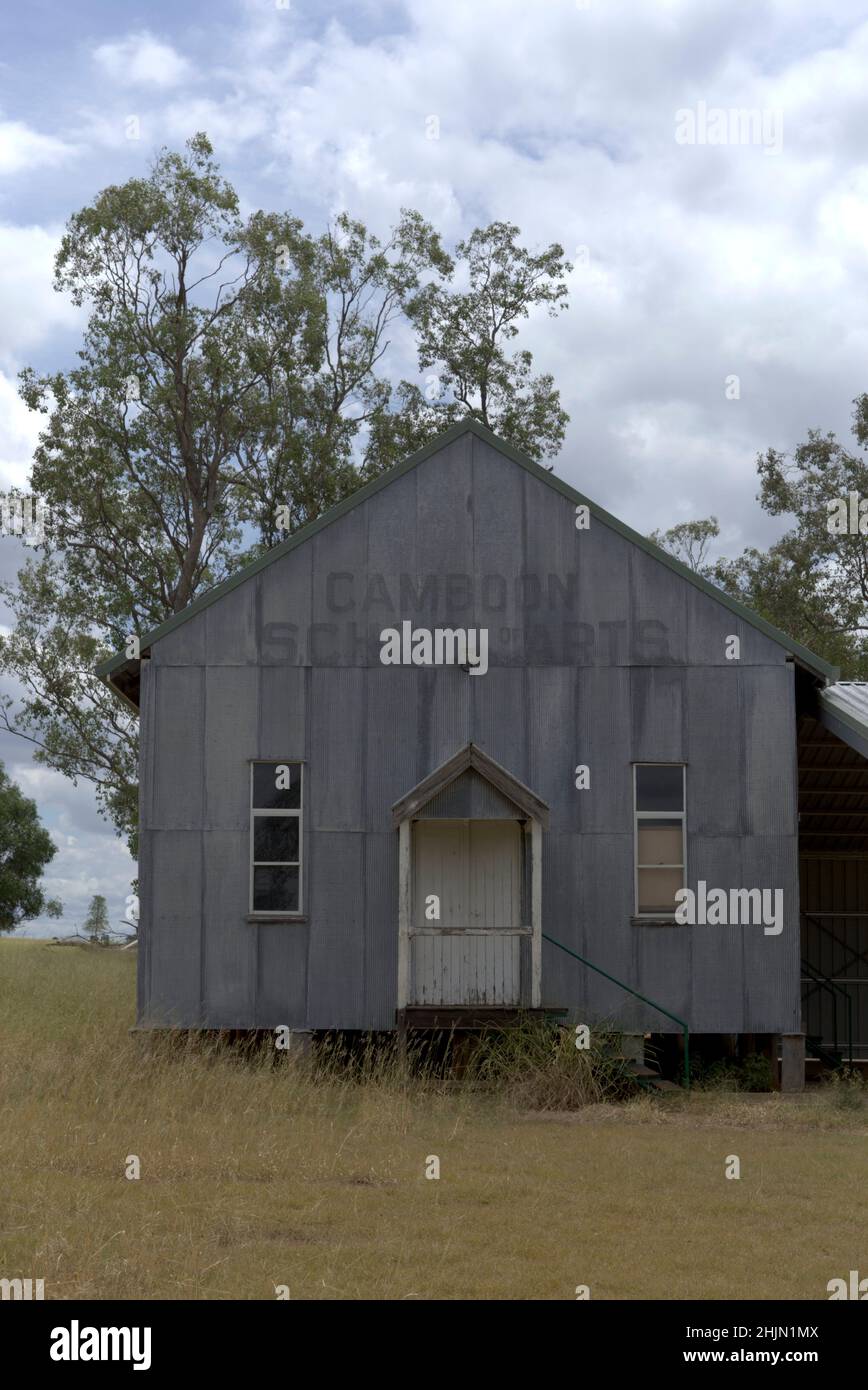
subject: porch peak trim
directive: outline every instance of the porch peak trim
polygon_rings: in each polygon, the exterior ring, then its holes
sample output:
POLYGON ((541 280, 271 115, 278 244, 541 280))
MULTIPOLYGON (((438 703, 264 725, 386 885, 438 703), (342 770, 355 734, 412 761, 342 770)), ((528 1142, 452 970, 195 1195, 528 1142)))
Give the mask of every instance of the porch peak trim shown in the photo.
POLYGON ((415 815, 433 798, 469 769, 475 771, 546 830, 549 823, 549 806, 511 773, 474 743, 470 742, 437 768, 394 804, 392 808, 392 825, 396 828, 415 815))

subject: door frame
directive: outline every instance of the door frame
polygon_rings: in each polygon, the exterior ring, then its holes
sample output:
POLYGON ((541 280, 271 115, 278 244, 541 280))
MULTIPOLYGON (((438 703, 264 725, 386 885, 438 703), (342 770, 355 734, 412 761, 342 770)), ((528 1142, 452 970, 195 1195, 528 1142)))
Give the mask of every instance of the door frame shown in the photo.
MULTIPOLYGON (((398 945, 397 1009, 402 1010, 409 1007, 411 988, 412 948, 411 932, 414 889, 413 874, 413 825, 418 818, 408 815, 399 821, 398 945)), ((528 815, 524 821, 519 820, 524 835, 530 829, 531 846, 529 895, 531 922, 531 953, 530 1007, 539 1008, 541 1004, 542 926, 542 822, 533 815, 528 815)))

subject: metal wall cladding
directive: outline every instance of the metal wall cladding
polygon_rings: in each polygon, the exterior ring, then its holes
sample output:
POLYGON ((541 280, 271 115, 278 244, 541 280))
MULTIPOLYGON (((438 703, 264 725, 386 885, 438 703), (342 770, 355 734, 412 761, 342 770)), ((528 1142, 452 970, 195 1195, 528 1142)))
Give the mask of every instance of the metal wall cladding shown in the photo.
MULTIPOLYGON (((380 1029, 394 1027, 397 980, 397 833, 391 826, 392 803, 471 740, 549 804, 551 826, 543 835, 543 931, 688 1020, 695 1032, 788 1031, 798 1027, 799 972, 793 669, 784 649, 599 518, 577 530, 575 503, 470 432, 446 445, 154 644, 143 689, 140 1019, 149 1024, 168 1017, 181 1026, 380 1029), (781 938, 750 926, 664 927, 634 924, 633 762, 687 762, 688 884, 783 889, 788 920, 781 938), (249 761, 258 758, 305 762, 303 921, 248 922, 249 761), (383 665, 382 633, 407 621, 418 628, 485 629, 489 672, 475 675, 457 666, 383 665), (738 661, 726 655, 731 636, 741 638, 738 661), (576 788, 576 768, 588 768, 589 786, 576 788)), ((543 948, 543 1001, 587 1020, 610 1018, 626 1026, 668 1031, 677 1027, 548 943, 543 948)), ((430 814, 496 818, 496 793, 465 784, 442 794, 430 814)))
POLYGON ((525 813, 472 768, 458 777, 441 792, 434 796, 420 811, 420 817, 427 819, 434 818, 451 818, 480 820, 503 819, 513 821, 523 819, 525 813))

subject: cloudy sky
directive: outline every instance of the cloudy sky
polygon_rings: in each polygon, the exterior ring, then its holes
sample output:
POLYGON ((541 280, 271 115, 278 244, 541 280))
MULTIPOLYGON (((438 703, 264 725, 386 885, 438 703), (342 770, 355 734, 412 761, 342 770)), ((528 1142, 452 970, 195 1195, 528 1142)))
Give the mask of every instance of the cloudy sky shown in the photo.
MULTIPOLYGON (((515 221, 533 249, 559 240, 575 262, 568 313, 529 322, 520 341, 556 379, 571 420, 557 472, 641 531, 714 512, 722 522, 722 552, 769 543, 781 529, 756 506, 755 454, 769 446, 792 449, 812 426, 848 435, 852 399, 868 386, 868 154, 868 14, 863 0, 393 0, 153 0, 28 0, 0 16, 0 485, 25 482, 38 424, 17 398, 16 375, 26 363, 47 371, 71 365, 83 325, 80 313, 51 287, 52 259, 65 219, 106 185, 142 173, 160 145, 180 146, 196 130, 206 130, 245 207, 291 210, 315 231, 342 208, 384 233, 402 206, 419 208, 450 244, 493 218, 515 221)), ((45 884, 64 900, 67 930, 82 920, 92 893, 106 893, 113 922, 120 918, 134 868, 124 847, 96 814, 92 793, 32 764, 27 744, 7 735, 0 738, 0 758, 37 805, 59 848, 45 884)), ((22 554, 17 540, 0 538, 0 572, 14 575, 22 554)))

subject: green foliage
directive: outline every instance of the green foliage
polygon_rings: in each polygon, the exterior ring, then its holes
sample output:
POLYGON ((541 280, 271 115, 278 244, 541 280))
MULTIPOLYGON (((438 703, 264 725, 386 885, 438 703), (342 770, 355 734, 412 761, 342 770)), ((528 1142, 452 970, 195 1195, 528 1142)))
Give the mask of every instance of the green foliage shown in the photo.
MULTIPOLYGON (((831 434, 810 430, 806 441, 796 448, 791 458, 772 449, 757 458, 761 505, 770 515, 795 517, 795 523, 767 554, 750 548, 734 561, 720 561, 712 576, 727 591, 826 660, 841 667, 844 679, 868 679, 868 534, 839 534, 828 527, 836 502, 855 492, 860 498, 868 498, 868 463, 863 455, 848 450, 831 434)), ((854 401, 853 435, 861 448, 868 442, 868 395, 854 401)))
POLYGON ((680 523, 664 532, 656 531, 649 536, 650 540, 667 551, 693 571, 709 579, 712 572, 707 560, 708 549, 712 540, 716 539, 721 531, 716 516, 711 518, 680 523))
MULTIPOLYGON (((833 665, 840 667, 843 679, 868 679, 868 517, 859 518, 866 531, 852 534, 829 528, 839 506, 853 494, 868 499, 868 459, 844 447, 833 434, 811 430, 790 457, 772 448, 757 458, 761 505, 770 515, 794 518, 792 527, 766 552, 750 547, 734 560, 707 561, 708 544, 720 534, 716 518, 686 522, 649 537, 740 602, 833 665)), ((868 443, 868 393, 854 401, 853 434, 861 449, 868 443)))
POLYGON ((866 1086, 861 1072, 855 1069, 842 1067, 831 1074, 827 1081, 828 1091, 835 1108, 846 1111, 861 1110, 866 1096, 866 1086))
POLYGON ((535 257, 517 244, 518 228, 498 222, 458 245, 458 273, 469 278, 469 291, 449 287, 456 267, 421 214, 406 209, 384 242, 345 213, 317 237, 290 215, 261 212, 242 218, 236 192, 220 175, 209 140, 200 133, 180 152, 162 151, 148 175, 108 188, 70 219, 56 261, 55 284, 89 312, 78 364, 67 372, 21 374, 21 397, 46 419, 34 457, 31 487, 47 508, 46 538, 14 582, 0 587, 16 621, 11 635, 0 639, 0 666, 24 689, 23 699, 0 701, 0 722, 36 745, 35 760, 95 785, 99 807, 136 850, 137 720, 92 674, 95 666, 147 632, 458 418, 469 413, 535 456, 558 447, 566 420, 549 376, 532 377, 530 353, 507 354, 505 347, 533 308, 563 308, 565 263, 557 245, 535 257), (410 382, 394 388, 381 369, 397 322, 417 337, 420 369, 439 368, 443 393, 432 403, 410 382))
POLYGON ((560 245, 554 244, 535 256, 517 244, 518 226, 496 221, 458 244, 455 256, 469 286, 465 291, 430 282, 408 309, 419 336, 419 369, 434 372, 424 389, 404 381, 399 391, 403 406, 394 427, 401 433, 401 449, 416 446, 468 414, 536 460, 558 453, 568 420, 550 374, 532 375, 533 356, 526 349, 510 354, 507 347, 518 334, 520 321, 541 307, 552 317, 566 307, 567 291, 564 278, 571 268, 560 245))
POLYGON ((485 1031, 469 1060, 464 1082, 472 1088, 491 1091, 507 1099, 520 1109, 570 1110, 606 1100, 620 1099, 637 1092, 637 1085, 620 1053, 619 1034, 596 1029, 592 1033, 591 1047, 584 1049, 576 1048, 574 1032, 566 1028, 555 1027, 534 1018, 527 1018, 510 1027, 485 1031))
POLYGON ((60 557, 31 558, 19 573, 17 586, 0 586, 18 621, 10 637, 0 637, 0 665, 20 681, 27 691, 22 701, 0 696, 0 716, 8 727, 35 743, 34 761, 56 768, 76 782, 81 778, 94 784, 99 806, 128 836, 132 854, 136 855, 137 777, 138 756, 137 719, 93 674, 96 665, 108 654, 108 643, 88 616, 87 602, 98 603, 98 595, 75 590, 60 557))
POLYGON ((770 1059, 761 1054, 751 1053, 744 1058, 741 1070, 741 1089, 750 1092, 765 1092, 773 1089, 774 1079, 770 1059))
POLYGON ((59 901, 46 898, 38 884, 45 866, 54 858, 57 850, 48 833, 40 823, 35 803, 24 795, 8 776, 0 763, 0 932, 8 931, 44 913, 55 918, 63 914, 59 901))
POLYGON ((697 1090, 716 1091, 766 1092, 774 1090, 774 1077, 770 1060, 762 1054, 751 1053, 742 1058, 721 1058, 706 1064, 700 1056, 693 1057, 691 1064, 691 1083, 697 1090))
POLYGON ((741 1074, 737 1060, 725 1058, 707 1064, 701 1056, 694 1055, 691 1059, 691 1084, 693 1089, 707 1091, 732 1091, 741 1089, 741 1074))
POLYGON ((110 930, 106 898, 102 895, 93 895, 84 925, 84 929, 94 944, 105 944, 109 941, 110 930))

